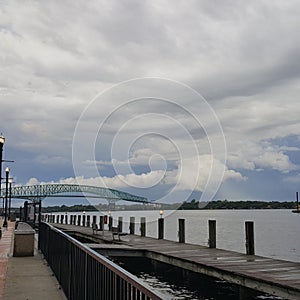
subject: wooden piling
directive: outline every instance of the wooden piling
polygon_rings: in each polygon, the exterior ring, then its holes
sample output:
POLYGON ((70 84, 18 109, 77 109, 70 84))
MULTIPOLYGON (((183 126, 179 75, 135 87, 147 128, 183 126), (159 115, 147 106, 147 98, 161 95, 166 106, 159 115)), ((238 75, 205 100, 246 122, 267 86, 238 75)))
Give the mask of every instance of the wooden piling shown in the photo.
POLYGON ((104 216, 100 216, 99 228, 101 232, 102 230, 103 232, 104 226, 104 216))
POLYGON ((82 226, 85 227, 86 223, 86 217, 84 214, 82 217, 82 226))
POLYGON ((81 226, 81 215, 78 215, 77 225, 80 226, 81 226))
POLYGON ((130 217, 130 224, 129 228, 130 234, 134 234, 135 232, 135 217, 130 217))
POLYGON ((179 243, 185 243, 185 219, 178 219, 179 229, 178 233, 179 239, 179 243))
POLYGON ((209 230, 209 241, 208 239, 209 248, 216 248, 216 220, 208 220, 209 230))
POLYGON ((245 222, 245 226, 246 244, 246 254, 249 255, 254 255, 255 253, 254 236, 254 222, 252 221, 247 221, 245 222))
POLYGON ((121 232, 123 231, 123 217, 118 217, 118 231, 121 232))
POLYGON ((158 239, 164 239, 164 220, 163 218, 159 218, 158 221, 158 239))
POLYGON ((90 215, 87 215, 87 221, 86 224, 87 222, 87 227, 90 227, 90 215))
POLYGON ((113 223, 113 217, 111 216, 109 216, 109 224, 108 222, 109 231, 112 231, 113 223))
POLYGON ((141 217, 140 222, 141 220, 140 229, 142 238, 143 237, 147 236, 146 235, 146 219, 145 217, 141 217))

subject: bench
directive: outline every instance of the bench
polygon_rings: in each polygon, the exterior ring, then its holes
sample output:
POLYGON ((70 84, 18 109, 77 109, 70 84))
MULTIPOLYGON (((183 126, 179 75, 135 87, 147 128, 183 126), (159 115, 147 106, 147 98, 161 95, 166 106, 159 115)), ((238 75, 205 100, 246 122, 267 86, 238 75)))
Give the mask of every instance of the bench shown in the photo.
POLYGON ((97 234, 98 231, 102 231, 98 228, 98 226, 95 222, 94 224, 93 222, 92 227, 93 234, 97 234))
POLYGON ((119 242, 121 240, 120 237, 120 236, 124 236, 128 234, 127 233, 121 232, 119 231, 119 227, 111 227, 111 229, 113 240, 115 240, 115 236, 119 236, 118 237, 119 242))

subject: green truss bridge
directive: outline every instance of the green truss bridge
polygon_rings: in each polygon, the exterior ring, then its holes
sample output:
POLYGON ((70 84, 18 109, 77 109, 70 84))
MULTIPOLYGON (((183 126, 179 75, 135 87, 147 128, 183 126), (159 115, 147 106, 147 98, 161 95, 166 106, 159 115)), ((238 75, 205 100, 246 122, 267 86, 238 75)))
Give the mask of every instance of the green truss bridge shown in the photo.
MULTIPOLYGON (((47 197, 80 197, 93 198, 106 199, 110 203, 114 203, 117 201, 122 200, 139 203, 150 203, 147 198, 134 195, 124 192, 112 189, 100 187, 84 185, 68 184, 43 184, 39 185, 21 186, 11 187, 11 198, 18 199, 26 199, 35 202, 39 201, 47 197), (80 195, 76 194, 73 193, 80 193, 80 195)), ((1 191, 1 197, 5 197, 6 190, 2 188, 1 191)))

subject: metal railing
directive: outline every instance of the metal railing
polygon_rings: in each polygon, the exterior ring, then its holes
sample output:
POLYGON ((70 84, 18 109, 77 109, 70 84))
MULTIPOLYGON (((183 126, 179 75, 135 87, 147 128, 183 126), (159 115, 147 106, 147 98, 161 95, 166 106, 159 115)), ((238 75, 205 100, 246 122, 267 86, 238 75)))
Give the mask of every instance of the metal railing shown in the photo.
POLYGON ((39 234, 40 244, 40 248, 45 258, 52 269, 60 284, 67 298, 71 300, 92 300, 96 299, 111 300, 123 300, 163 299, 163 296, 153 290, 146 284, 133 275, 98 253, 61 231, 49 224, 41 222, 39 234))

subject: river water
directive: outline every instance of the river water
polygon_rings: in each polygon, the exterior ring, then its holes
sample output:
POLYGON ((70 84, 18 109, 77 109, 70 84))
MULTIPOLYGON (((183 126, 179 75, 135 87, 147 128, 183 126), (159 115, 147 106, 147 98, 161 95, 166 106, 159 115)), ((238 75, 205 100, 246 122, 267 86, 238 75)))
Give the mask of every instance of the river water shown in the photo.
MULTIPOLYGON (((186 242, 201 245, 207 245, 208 241, 208 220, 216 220, 217 226, 217 248, 235 251, 241 253, 245 253, 245 221, 254 221, 255 233, 255 251, 257 255, 296 262, 300 262, 300 214, 293 213, 289 210, 186 210, 182 211, 164 211, 163 216, 165 219, 165 239, 178 241, 178 219, 181 218, 185 219, 186 242)), ((146 236, 157 238, 158 234, 157 224, 157 220, 160 216, 159 211, 146 211, 113 211, 112 214, 115 227, 119 217, 123 217, 123 232, 129 232, 129 221, 130 217, 135 217, 135 233, 139 235, 139 227, 140 217, 146 217, 146 236)), ((99 216, 108 212, 86 212, 86 215, 97 215, 97 222, 99 222, 99 216)), ((83 213, 69 213, 66 215, 74 214, 78 215, 83 213)))

